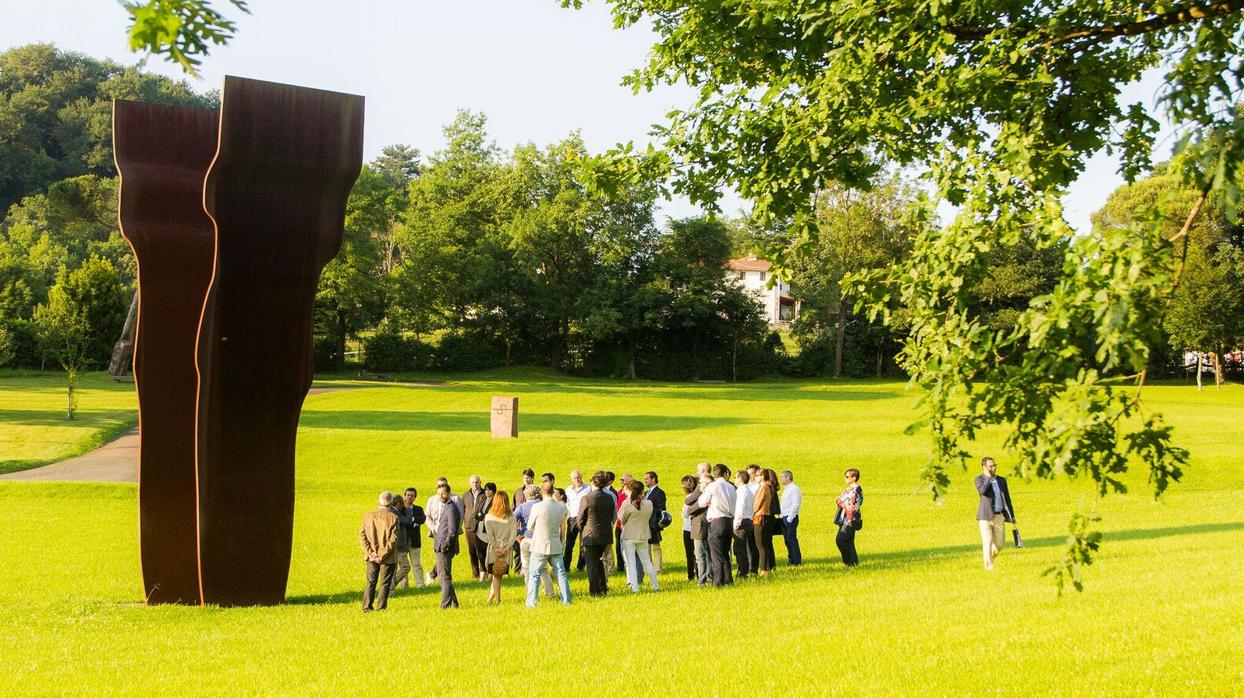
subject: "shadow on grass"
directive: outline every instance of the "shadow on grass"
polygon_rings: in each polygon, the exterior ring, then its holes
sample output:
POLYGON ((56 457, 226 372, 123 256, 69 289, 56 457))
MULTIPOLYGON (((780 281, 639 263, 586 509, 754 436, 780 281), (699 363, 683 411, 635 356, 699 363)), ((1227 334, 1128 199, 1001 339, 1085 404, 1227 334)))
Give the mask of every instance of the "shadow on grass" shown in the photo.
POLYGON ((57 408, 46 410, 24 410, 0 409, 0 424, 11 424, 28 426, 91 427, 96 425, 101 421, 112 420, 125 415, 127 410, 75 410, 75 419, 71 420, 67 418, 64 409, 57 408))
MULTIPOLYGON (((309 410, 303 412, 298 425, 305 427, 332 429, 462 431, 485 433, 489 431, 490 415, 486 410, 471 412, 374 411, 362 410, 338 411, 332 410, 309 410)), ((671 415, 589 415, 546 413, 533 413, 520 415, 520 431, 585 431, 608 432, 688 430, 746 424, 755 420, 730 417, 685 416, 671 415)))
MULTIPOLYGON (((1172 527, 1145 529, 1133 529, 1104 532, 1103 541, 1107 543, 1119 541, 1148 540, 1184 535, 1190 535, 1236 531, 1244 531, 1244 522, 1226 522, 1196 524, 1180 527, 1172 527)), ((925 559, 972 554, 980 554, 982 544, 978 542, 969 544, 873 553, 861 556, 869 560, 883 563, 892 562, 911 562, 925 559)), ((1067 541, 1067 536, 1050 536, 1024 540, 1024 548, 1046 548, 1064 546, 1067 541)), ((821 562, 840 562, 839 558, 831 556, 815 560, 821 562)))

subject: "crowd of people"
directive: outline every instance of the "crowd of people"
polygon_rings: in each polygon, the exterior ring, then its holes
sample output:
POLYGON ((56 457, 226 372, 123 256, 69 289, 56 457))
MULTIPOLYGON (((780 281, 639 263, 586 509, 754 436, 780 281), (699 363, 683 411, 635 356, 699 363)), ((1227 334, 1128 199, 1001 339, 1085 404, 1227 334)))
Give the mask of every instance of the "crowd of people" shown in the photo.
MULTIPOLYGON (((611 574, 624 573, 628 589, 638 594, 645 582, 657 592, 664 560, 662 544, 674 520, 657 472, 645 472, 640 480, 624 473, 616 484, 614 472, 596 471, 587 482, 575 469, 566 488, 557 487, 554 473, 544 472, 537 486, 535 471, 526 469, 513 495, 472 474, 467 492, 456 494, 443 476, 423 508, 417 504, 417 489, 408 487, 400 498, 389 491, 380 493, 378 508, 365 514, 359 537, 366 563, 363 611, 384 609, 392 589, 439 583, 442 609, 459 606, 453 575, 454 560, 465 546, 473 579, 486 584, 488 604, 500 604, 503 577, 513 573, 523 577, 526 605, 534 608, 542 594, 571 604, 570 571, 586 572, 591 596, 607 595, 611 574), (431 542, 436 565, 425 574, 421 564, 422 526, 431 542)), ((701 586, 723 587, 747 576, 767 577, 777 567, 774 538, 783 537, 789 567, 803 564, 798 534, 803 495, 790 470, 779 472, 753 464, 733 473, 726 465, 701 462, 696 471, 681 478, 682 498, 673 500, 680 509, 687 578, 701 586)), ((1006 480, 996 475, 996 462, 986 457, 975 485, 981 497, 978 513, 986 566, 989 570, 1003 543, 1003 523, 1015 521, 1006 480)), ((863 491, 858 468, 844 471, 844 488, 835 501, 836 543, 844 566, 860 564, 854 538, 862 526, 863 491)))

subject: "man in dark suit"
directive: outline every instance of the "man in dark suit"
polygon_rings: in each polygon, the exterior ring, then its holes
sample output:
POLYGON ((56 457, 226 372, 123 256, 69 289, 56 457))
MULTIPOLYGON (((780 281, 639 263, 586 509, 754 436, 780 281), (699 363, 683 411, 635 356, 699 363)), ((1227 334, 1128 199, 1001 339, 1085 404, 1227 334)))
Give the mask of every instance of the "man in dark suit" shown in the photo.
POLYGON ((608 547, 613 544, 614 536, 615 505, 613 500, 604 489, 607 483, 605 472, 599 471, 591 477, 592 491, 582 498, 577 520, 581 533, 581 556, 586 558, 586 564, 590 594, 594 596, 603 596, 609 591, 603 559, 608 547))
POLYGON ((452 579, 452 559, 459 551, 459 534, 462 522, 462 514, 456 506, 450 505, 451 493, 448 484, 441 483, 437 488, 438 497, 443 506, 433 536, 433 546, 436 563, 436 573, 442 589, 441 608, 457 608, 459 605, 452 579))
POLYGON ((464 517, 465 525, 465 533, 472 570, 472 576, 476 579, 483 579, 481 572, 484 566, 484 562, 480 555, 480 549, 476 533, 476 527, 491 504, 482 485, 482 481, 479 475, 472 475, 469 480, 469 489, 463 497, 465 508, 464 517))
POLYGON ((997 464, 993 458, 985 456, 982 460, 982 474, 977 476, 974 483, 980 496, 977 515, 982 540, 984 564, 987 570, 992 570, 994 560, 1004 545, 1004 524, 1008 522, 1014 525, 1016 521, 1009 491, 1005 477, 996 476, 997 464))
POLYGON ((663 538, 660 522, 667 509, 666 493, 660 488, 658 475, 653 471, 649 471, 643 475, 643 481, 646 487, 645 499, 651 502, 653 506, 650 522, 650 529, 649 552, 655 570, 659 575, 662 570, 663 557, 661 545, 663 538))

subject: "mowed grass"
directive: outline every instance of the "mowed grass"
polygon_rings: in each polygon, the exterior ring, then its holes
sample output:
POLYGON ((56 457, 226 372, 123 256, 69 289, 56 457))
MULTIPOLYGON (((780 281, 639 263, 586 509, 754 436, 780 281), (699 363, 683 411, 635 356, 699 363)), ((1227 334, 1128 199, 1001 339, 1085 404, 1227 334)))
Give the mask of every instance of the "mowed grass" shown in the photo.
MULTIPOLYGON (((1232 385, 1220 391, 1171 386, 1147 387, 1152 405, 1165 413, 1194 457, 1182 484, 1155 503, 1138 473, 1129 495, 1108 497, 1099 508, 1107 538, 1082 592, 1057 599, 1042 572, 1060 556, 1069 514, 1091 494, 1087 482, 1011 482, 1026 548, 1007 548, 992 574, 981 569, 971 471, 957 475, 948 497, 937 504, 918 488, 916 474, 927 458, 927 439, 903 436, 916 395, 893 382, 678 385, 580 380, 541 372, 518 371, 462 378, 437 387, 371 387, 308 397, 299 432, 295 547, 286 606, 253 610, 142 606, 133 485, 0 483, 0 683, 7 693, 211 694, 652 695, 1104 694, 1237 695, 1244 691, 1244 388, 1232 385), (661 592, 632 595, 615 575, 608 599, 588 599, 584 577, 572 575, 575 604, 565 608, 544 599, 535 611, 523 608, 518 583, 508 578, 501 608, 488 607, 463 555, 455 564, 462 609, 442 613, 434 588, 397 594, 384 615, 358 612, 363 567, 357 541, 357 526, 380 490, 417 486, 422 500, 439 474, 461 487, 472 472, 511 491, 522 467, 554 471, 561 482, 570 470, 658 471, 668 492, 702 458, 737 466, 752 462, 793 470, 806 495, 801 533, 806 565, 722 590, 696 588, 686 581, 678 522, 669 530, 661 592), (860 467, 866 495, 859 568, 847 571, 838 561, 830 522, 843 468, 860 467), (488 434, 489 397, 519 395, 521 438, 493 441, 488 434)), ((1014 464, 994 441, 976 450, 998 456, 1006 473, 1014 464)))
POLYGON ((117 383, 101 373, 83 374, 78 387, 78 408, 73 421, 66 418, 67 393, 63 374, 49 373, 30 374, 0 371, 0 474, 56 461, 94 449, 134 426, 137 421, 135 410, 136 402, 133 383, 117 383))

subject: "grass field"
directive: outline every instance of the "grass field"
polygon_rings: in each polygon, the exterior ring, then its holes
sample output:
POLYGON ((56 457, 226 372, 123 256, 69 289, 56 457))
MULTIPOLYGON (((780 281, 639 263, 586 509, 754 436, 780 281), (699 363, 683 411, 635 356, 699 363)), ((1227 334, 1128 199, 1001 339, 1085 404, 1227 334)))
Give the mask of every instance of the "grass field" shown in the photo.
POLYGON ((134 386, 129 383, 117 383, 101 373, 87 374, 81 379, 78 393, 79 407, 74 421, 65 420, 66 390, 61 374, 25 374, 0 371, 0 474, 56 461, 91 450, 136 425, 134 386))
MULTIPOLYGON (((1086 482, 1011 482, 1026 549, 1006 549, 992 574, 981 569, 971 472, 957 475, 948 498, 938 505, 917 489, 916 474, 928 455, 924 437, 903 437, 915 397, 899 383, 784 382, 737 385, 680 385, 591 381, 529 371, 472 376, 434 387, 374 387, 309 397, 299 433, 295 547, 286 606, 256 610, 142 606, 133 485, 0 483, 0 693, 459 695, 810 695, 1087 694, 1244 695, 1244 387, 1232 385, 1220 391, 1167 386, 1145 388, 1194 456, 1183 483, 1155 503, 1137 474, 1131 495, 1109 497, 1100 508, 1107 537, 1083 593, 1057 599, 1042 573, 1060 554, 1069 514, 1089 492, 1086 482), (807 565, 722 590, 697 589, 685 581, 680 539, 667 540, 662 591, 633 597, 617 575, 605 600, 586 597, 586 579, 572 575, 575 604, 523 609, 516 580, 507 580, 502 608, 488 608, 463 556, 456 566, 463 609, 442 613, 432 588, 398 594, 385 615, 358 612, 363 568, 357 542, 357 525, 380 489, 418 486, 424 499, 438 474, 462 487, 473 471, 511 490, 524 466, 565 476, 571 469, 658 470, 668 492, 700 459, 792 469, 806 494, 801 536, 807 565), (860 467, 866 494, 859 569, 839 565, 830 520, 844 467, 860 467), (515 441, 488 438, 489 395, 519 395, 522 435, 515 441)), ((38 430, 51 430, 59 404, 43 401, 54 380, 0 378, 0 462, 27 458, 38 430)), ((83 410, 124 408, 124 391, 83 396, 83 410)), ((1013 464, 988 441, 977 452, 998 455, 1004 475, 1013 464)))

